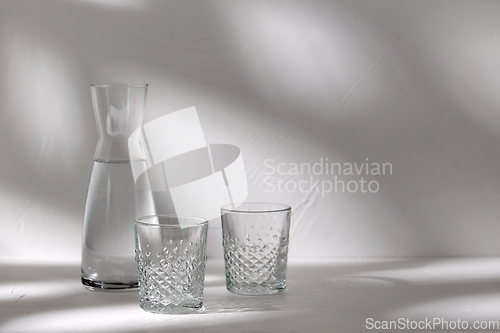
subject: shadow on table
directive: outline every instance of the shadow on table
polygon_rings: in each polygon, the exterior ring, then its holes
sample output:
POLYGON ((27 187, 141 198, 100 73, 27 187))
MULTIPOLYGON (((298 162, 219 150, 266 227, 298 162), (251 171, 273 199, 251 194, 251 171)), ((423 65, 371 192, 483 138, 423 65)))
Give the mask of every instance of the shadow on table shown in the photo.
POLYGON ((91 292, 87 290, 79 283, 81 278, 79 265, 29 265, 29 266, 13 265, 0 265, 0 288, 4 291, 0 296, 0 325, 13 320, 44 313, 92 308, 93 307, 114 306, 138 302, 138 292, 123 292, 117 293, 91 292))
MULTIPOLYGON (((205 288, 204 312, 194 315, 199 319, 206 315, 231 314, 244 314, 240 316, 223 317, 228 319, 216 325, 207 320, 202 326, 205 332, 241 331, 241 324, 250 325, 253 331, 261 330, 266 332, 281 331, 283 327, 296 327, 297 332, 307 330, 312 321, 325 328, 343 328, 343 332, 365 330, 365 318, 374 317, 385 318, 399 309, 455 297, 482 295, 494 292, 500 287, 500 277, 492 274, 471 276, 459 279, 452 274, 440 275, 433 270, 441 265, 449 266, 453 259, 440 260, 402 260, 327 262, 307 262, 289 264, 287 290, 280 294, 268 296, 242 296, 233 294, 225 290, 224 269, 221 263, 215 265, 207 264, 207 282, 205 288), (423 279, 416 281, 410 278, 415 270, 423 279)), ((100 311, 114 307, 139 304, 137 292, 109 293, 89 292, 77 282, 80 278, 78 266, 0 266, 1 278, 0 286, 3 290, 0 302, 0 328, 12 320, 21 320, 33 315, 71 310, 100 311)), ((159 332, 174 324, 176 316, 152 315, 160 321, 151 322, 147 332, 159 332)), ((93 329, 94 332, 136 332, 143 331, 132 326, 114 329, 93 329)), ((175 331, 188 332, 199 326, 200 319, 186 322, 187 328, 175 327, 175 331)), ((468 267, 467 261, 461 260, 452 265, 468 267)), ((474 261, 468 260, 469 266, 474 261)))

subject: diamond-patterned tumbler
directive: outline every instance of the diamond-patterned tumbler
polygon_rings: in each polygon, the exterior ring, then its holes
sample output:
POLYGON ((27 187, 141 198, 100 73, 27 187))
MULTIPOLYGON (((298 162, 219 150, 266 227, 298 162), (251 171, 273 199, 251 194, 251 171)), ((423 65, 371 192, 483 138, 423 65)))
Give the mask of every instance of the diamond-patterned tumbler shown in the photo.
POLYGON ((286 205, 271 203, 245 203, 235 208, 230 205, 222 206, 221 213, 224 254, 226 273, 226 286, 228 290, 234 293, 246 295, 265 295, 277 293, 285 289, 288 251, 291 208, 286 205))
POLYGON ((208 221, 202 218, 190 217, 179 217, 175 215, 158 215, 142 217, 135 220, 136 259, 139 285, 140 307, 148 312, 174 314, 189 313, 200 310, 203 305, 203 296, 205 275, 206 253, 206 244, 208 225, 208 221))

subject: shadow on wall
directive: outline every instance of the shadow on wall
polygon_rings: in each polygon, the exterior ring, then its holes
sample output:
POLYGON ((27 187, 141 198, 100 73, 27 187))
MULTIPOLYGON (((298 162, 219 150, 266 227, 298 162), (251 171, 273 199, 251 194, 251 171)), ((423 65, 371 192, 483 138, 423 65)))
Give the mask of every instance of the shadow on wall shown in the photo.
MULTIPOLYGON (((480 34, 498 26, 496 4, 483 2, 426 4, 390 3, 386 6, 356 2, 314 1, 307 5, 281 2, 235 3, 187 1, 180 3, 129 1, 117 5, 113 2, 11 2, 2 4, 1 71, 6 74, 0 84, 2 106, 0 151, 3 156, 0 195, 6 199, 5 216, 16 224, 8 224, 3 253, 17 255, 10 250, 15 242, 34 245, 57 257, 61 248, 78 257, 85 196, 97 135, 88 87, 92 81, 141 79, 162 87, 149 98, 154 109, 170 98, 162 112, 200 103, 218 120, 234 119, 237 128, 218 130, 249 142, 235 143, 257 160, 276 155, 281 162, 311 160, 311 150, 322 156, 333 154, 339 161, 363 161, 367 156, 393 163, 395 173, 384 180, 384 188, 375 200, 363 196, 318 198, 297 212, 295 242, 305 244, 309 254, 336 255, 463 255, 498 254, 499 246, 493 236, 499 231, 497 202, 500 177, 496 169, 499 159, 498 114, 483 111, 497 102, 493 97, 483 103, 484 90, 471 88, 489 86, 487 68, 478 59, 452 54, 452 49, 463 49, 480 34), (332 211, 344 211, 333 224, 329 218, 332 211), (328 234, 340 234, 346 240, 321 238, 328 234), (472 76, 469 87, 465 79, 479 67, 481 75, 472 76), (47 245, 45 239, 57 240, 58 248, 47 245), (465 94, 477 103, 463 104, 465 94), (474 113, 476 105, 482 111, 479 117, 474 113)), ((248 163, 255 194, 262 175, 260 161, 248 163)), ((493 44, 473 45, 480 51, 498 53, 493 44)), ((281 196, 297 207, 304 196, 281 196)), ((271 197, 280 202, 278 193, 271 197)))

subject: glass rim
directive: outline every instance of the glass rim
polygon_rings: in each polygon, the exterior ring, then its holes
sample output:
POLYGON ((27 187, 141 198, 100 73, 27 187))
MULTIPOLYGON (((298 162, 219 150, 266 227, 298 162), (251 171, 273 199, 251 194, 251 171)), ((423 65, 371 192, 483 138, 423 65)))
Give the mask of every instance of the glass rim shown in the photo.
POLYGON ((91 87, 98 88, 105 88, 122 87, 137 88, 144 87, 148 87, 149 84, 145 83, 102 83, 100 84, 91 84, 91 87))
POLYGON ((182 229, 191 227, 207 225, 210 221, 205 218, 194 216, 181 215, 173 214, 154 214, 152 215, 148 215, 139 217, 134 220, 134 224, 148 227, 171 228, 175 227, 178 228, 182 228, 182 229), (187 225, 185 224, 181 225, 180 223, 153 223, 144 221, 142 220, 153 219, 155 218, 186 219, 192 220, 187 225), (193 221, 199 221, 196 223, 193 221))
POLYGON ((250 214, 255 213, 275 213, 280 212, 291 211, 291 207, 288 205, 279 203, 269 202, 245 202, 236 207, 233 207, 233 204, 226 204, 221 207, 221 211, 224 213, 242 213, 242 214, 246 213, 250 214), (266 208, 244 209, 240 208, 245 205, 252 206, 268 205, 271 208, 266 208))

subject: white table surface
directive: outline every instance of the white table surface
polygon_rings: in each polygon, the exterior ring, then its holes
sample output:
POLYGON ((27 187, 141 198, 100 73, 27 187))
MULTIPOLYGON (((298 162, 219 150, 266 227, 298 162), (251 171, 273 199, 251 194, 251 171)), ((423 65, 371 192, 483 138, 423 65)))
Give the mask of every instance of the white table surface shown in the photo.
POLYGON ((366 332, 366 321, 368 317, 379 321, 405 318, 415 321, 442 317, 446 321, 467 320, 471 326, 474 321, 500 321, 500 258, 468 258, 464 259, 386 260, 289 260, 287 291, 271 296, 241 296, 230 293, 225 288, 223 262, 216 260, 208 260, 204 302, 205 310, 201 313, 186 315, 163 315, 146 313, 138 307, 138 292, 112 293, 90 292, 81 285, 78 263, 71 264, 51 263, 34 264, 26 261, 0 259, 0 332, 209 332, 366 332))

